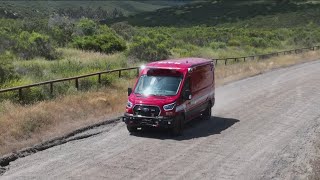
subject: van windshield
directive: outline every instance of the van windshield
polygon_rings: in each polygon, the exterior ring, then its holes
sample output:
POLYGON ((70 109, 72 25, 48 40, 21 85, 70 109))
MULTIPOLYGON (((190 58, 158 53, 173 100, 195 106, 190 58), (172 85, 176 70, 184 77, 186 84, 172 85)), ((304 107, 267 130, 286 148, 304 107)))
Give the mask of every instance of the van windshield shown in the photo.
POLYGON ((182 76, 152 76, 144 75, 139 78, 139 79, 138 83, 135 89, 135 93, 146 95, 150 95, 167 96, 172 96, 177 94, 182 80, 182 76))

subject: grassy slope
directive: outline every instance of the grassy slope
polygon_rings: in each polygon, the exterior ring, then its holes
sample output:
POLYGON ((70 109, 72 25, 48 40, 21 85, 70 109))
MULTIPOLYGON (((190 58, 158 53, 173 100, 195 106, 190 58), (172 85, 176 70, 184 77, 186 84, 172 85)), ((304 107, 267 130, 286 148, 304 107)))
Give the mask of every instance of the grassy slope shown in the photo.
POLYGON ((196 3, 192 3, 180 6, 165 8, 157 10, 153 12, 145 12, 123 18, 114 19, 113 21, 107 23, 112 23, 120 21, 128 21, 130 24, 138 26, 185 26, 204 25, 211 26, 222 25, 228 23, 237 23, 238 26, 242 26, 249 25, 255 27, 265 27, 270 25, 265 23, 270 23, 278 27, 285 27, 300 26, 312 22, 320 24, 319 16, 320 14, 320 4, 316 3, 311 4, 305 3, 293 3, 277 5, 272 1, 231 1, 225 0, 220 2, 212 1, 208 1, 196 3))
POLYGON ((79 8, 80 6, 84 7, 88 7, 95 8, 101 7, 106 10, 112 10, 115 8, 122 10, 126 15, 130 14, 142 12, 147 11, 153 11, 157 9, 177 5, 184 3, 180 1, 163 1, 159 2, 155 1, 32 1, 28 1, 0 1, 0 8, 3 8, 10 12, 14 12, 25 17, 46 16, 51 13, 60 8, 79 8))

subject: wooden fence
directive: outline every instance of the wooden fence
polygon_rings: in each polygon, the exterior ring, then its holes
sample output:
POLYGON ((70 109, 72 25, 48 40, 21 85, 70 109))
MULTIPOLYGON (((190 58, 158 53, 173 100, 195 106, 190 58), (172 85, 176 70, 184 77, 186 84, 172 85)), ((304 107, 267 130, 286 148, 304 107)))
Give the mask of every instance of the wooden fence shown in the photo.
POLYGON ((225 61, 222 63, 225 65, 227 65, 229 61, 230 63, 231 61, 235 62, 238 62, 242 60, 244 62, 249 61, 247 60, 265 59, 277 56, 283 55, 294 54, 298 54, 307 51, 312 51, 319 50, 320 48, 320 46, 315 46, 308 48, 304 48, 289 50, 277 52, 266 54, 256 55, 240 57, 233 57, 229 58, 213 59, 213 60, 217 66, 219 63, 217 62, 221 61, 225 61))
POLYGON ((118 73, 118 77, 120 78, 121 76, 121 72, 123 71, 136 70, 137 76, 139 73, 139 67, 130 67, 132 68, 127 68, 117 69, 105 71, 98 72, 84 75, 74 77, 59 79, 48 81, 41 82, 33 84, 21 86, 10 88, 0 90, 0 94, 2 93, 14 91, 17 91, 19 95, 19 97, 20 101, 23 97, 23 89, 39 86, 45 85, 49 85, 50 89, 50 93, 53 94, 54 86, 55 83, 70 81, 74 81, 74 82, 76 89, 79 89, 79 79, 87 78, 88 77, 97 76, 97 81, 100 85, 101 83, 101 78, 103 74, 118 73))
MULTIPOLYGON (((41 82, 33 84, 4 89, 0 90, 0 94, 6 92, 17 91, 19 96, 20 101, 23 97, 23 89, 34 87, 38 86, 49 85, 50 89, 50 94, 53 94, 54 86, 55 83, 70 81, 74 81, 74 86, 75 84, 76 89, 79 89, 79 79, 85 78, 88 77, 97 76, 97 81, 100 85, 101 83, 101 78, 103 74, 118 73, 118 74, 119 79, 121 76, 121 72, 124 71, 136 70, 137 76, 139 73, 139 67, 133 67, 129 68, 126 68, 104 71, 88 74, 74 77, 59 79, 49 81, 41 82)), ((291 50, 277 52, 266 54, 249 56, 241 57, 226 58, 218 59, 212 59, 215 63, 217 66, 219 61, 224 61, 224 65, 226 65, 231 61, 238 62, 242 60, 245 62, 249 60, 261 59, 265 59, 276 56, 290 54, 296 54, 312 50, 312 51, 319 50, 320 46, 312 46, 314 47, 307 48, 303 48, 291 50)))

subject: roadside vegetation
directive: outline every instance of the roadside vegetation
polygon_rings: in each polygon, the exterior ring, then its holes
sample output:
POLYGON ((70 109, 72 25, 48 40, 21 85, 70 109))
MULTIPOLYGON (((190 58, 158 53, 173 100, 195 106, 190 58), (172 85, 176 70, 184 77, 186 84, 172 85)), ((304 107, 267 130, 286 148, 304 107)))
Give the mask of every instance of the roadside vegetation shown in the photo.
MULTIPOLYGON (((0 105, 0 156, 28 146, 45 141, 52 138, 63 135, 74 130, 85 126, 117 117, 122 115, 127 99, 127 87, 133 87, 135 79, 120 78, 108 86, 97 89, 92 89, 86 92, 73 90, 52 100, 42 101, 34 104, 24 105, 18 104, 8 100, 3 101, 0 105)), ((220 66, 216 68, 216 85, 220 86, 227 83, 247 77, 263 73, 275 68, 285 67, 299 63, 307 62, 320 58, 320 51, 315 51, 297 55, 289 55, 271 58, 267 60, 253 61, 225 66, 220 66)), ((86 56, 94 56, 99 54, 91 53, 86 56)))
MULTIPOLYGON (((22 2, 8 2, 0 3, 0 69, 0 89, 30 84, 43 81, 69 77, 106 70, 129 67, 157 60, 170 58, 189 57, 219 58, 245 56, 311 46, 320 44, 319 4, 315 3, 295 2, 262 1, 252 2, 240 1, 236 3, 225 0, 219 1, 206 1, 162 9, 152 12, 128 16, 129 14, 138 13, 119 9, 99 9, 96 2, 91 6, 83 2, 83 10, 80 6, 70 10, 68 2, 53 2, 54 10, 47 12, 38 7, 33 11, 26 11, 22 2), (223 7, 231 13, 221 15, 223 7), (65 9, 61 8, 64 3, 68 4, 65 9), (100 12, 99 16, 94 16, 94 12, 100 12)), ((101 85, 97 85, 97 78, 88 78, 80 81, 80 92, 75 89, 74 82, 56 84, 53 97, 49 92, 49 87, 35 87, 24 91, 24 99, 19 101, 17 93, 8 93, 0 94, 0 155, 34 144, 65 133, 80 127, 114 117, 123 112, 126 99, 126 88, 133 85, 135 72, 123 73, 121 80, 114 74, 103 76, 101 85)), ((217 83, 221 85, 236 80, 261 73, 276 68, 313 60, 320 57, 319 52, 310 52, 295 56, 283 56, 267 60, 233 64, 226 66, 218 66, 216 70, 217 83)), ((161 7, 174 5, 166 2, 153 4, 147 1, 141 2, 136 1, 131 6, 144 2, 145 8, 136 11, 143 12, 154 6, 161 7)), ((113 2, 118 5, 125 9, 125 4, 113 2)), ((29 5, 36 6, 34 2, 29 5)), ((41 6, 47 6, 41 2, 41 6)))

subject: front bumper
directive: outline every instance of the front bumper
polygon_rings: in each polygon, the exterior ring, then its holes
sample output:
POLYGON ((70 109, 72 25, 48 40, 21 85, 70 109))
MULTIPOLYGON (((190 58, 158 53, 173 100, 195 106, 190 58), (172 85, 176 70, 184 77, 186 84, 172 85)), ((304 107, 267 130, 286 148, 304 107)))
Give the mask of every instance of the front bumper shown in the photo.
POLYGON ((148 117, 136 115, 125 113, 123 117, 122 115, 122 121, 125 122, 128 126, 137 127, 143 127, 141 126, 148 127, 154 127, 165 128, 169 128, 173 127, 174 121, 175 118, 173 117, 157 116, 159 117, 148 117))

